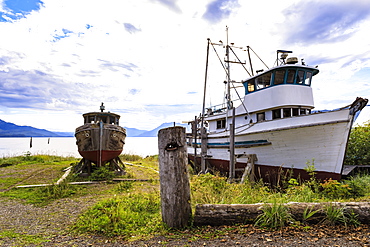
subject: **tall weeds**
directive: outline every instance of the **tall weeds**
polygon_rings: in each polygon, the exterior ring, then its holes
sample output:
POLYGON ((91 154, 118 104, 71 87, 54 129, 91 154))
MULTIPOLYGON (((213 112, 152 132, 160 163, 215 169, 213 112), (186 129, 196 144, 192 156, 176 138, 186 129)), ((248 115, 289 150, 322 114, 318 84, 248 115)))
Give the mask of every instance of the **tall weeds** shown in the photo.
POLYGON ((160 214, 159 195, 149 194, 130 194, 124 197, 115 197, 101 201, 80 216, 73 230, 80 232, 85 232, 109 236, 120 236, 127 239, 133 236, 147 234, 160 230, 162 226, 160 214))
POLYGON ((282 188, 276 189, 276 187, 271 188, 260 181, 254 184, 248 183, 243 184, 233 183, 228 183, 226 178, 220 176, 207 174, 196 175, 191 177, 191 192, 193 204, 248 204, 264 202, 271 203, 278 201, 282 203, 293 202, 323 202, 335 199, 341 201, 355 200, 357 198, 366 198, 370 196, 370 175, 362 175, 358 177, 353 177, 348 180, 338 181, 334 180, 318 181, 314 177, 307 181, 299 181, 295 179, 291 179, 285 184, 288 184, 287 188, 282 188))
POLYGON ((281 228, 293 222, 293 219, 287 207, 280 203, 274 202, 271 204, 265 204, 262 209, 263 213, 259 215, 256 219, 255 224, 256 226, 270 229, 274 229, 281 228))

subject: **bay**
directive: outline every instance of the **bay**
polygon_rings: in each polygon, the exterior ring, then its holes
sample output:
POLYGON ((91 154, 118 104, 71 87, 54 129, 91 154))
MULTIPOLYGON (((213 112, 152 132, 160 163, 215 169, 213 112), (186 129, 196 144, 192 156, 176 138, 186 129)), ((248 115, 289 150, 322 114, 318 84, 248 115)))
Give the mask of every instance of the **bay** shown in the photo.
MULTIPOLYGON (((32 138, 32 147, 30 147, 30 137, 25 138, 0 138, 0 157, 9 157, 23 155, 29 152, 33 155, 37 154, 48 155, 53 155, 67 157, 71 156, 72 157, 82 158, 78 152, 75 137, 55 137, 53 138, 37 137, 32 138)), ((158 141, 157 137, 127 137, 125 145, 122 154, 135 154, 144 157, 158 154, 158 141)))

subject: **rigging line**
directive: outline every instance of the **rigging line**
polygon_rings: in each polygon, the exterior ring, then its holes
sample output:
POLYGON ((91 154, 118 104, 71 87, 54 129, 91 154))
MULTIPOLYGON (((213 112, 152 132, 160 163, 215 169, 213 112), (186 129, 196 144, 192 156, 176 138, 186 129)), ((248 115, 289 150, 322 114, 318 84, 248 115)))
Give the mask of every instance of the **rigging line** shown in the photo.
POLYGON ((240 60, 238 56, 236 54, 230 46, 230 49, 233 53, 237 59, 238 61, 242 66, 248 74, 250 76, 252 76, 248 70, 240 60))
POLYGON ((217 52, 213 43, 211 43, 212 46, 221 64, 225 71, 226 75, 228 75, 228 72, 222 61, 217 52))
MULTIPOLYGON (((250 115, 247 109, 238 92, 233 82, 231 81, 230 81, 239 99, 242 104, 244 109, 246 112, 249 118, 250 118, 250 115)), ((230 49, 238 60, 239 62, 243 67, 249 75, 250 76, 252 75, 249 72, 242 63, 239 58, 235 53, 231 47, 229 47, 230 49)))
POLYGON ((231 82, 236 93, 239 99, 242 104, 244 109, 246 112, 248 116, 248 118, 252 119, 251 118, 250 115, 246 107, 239 94, 236 88, 235 87, 233 82, 231 80, 231 82))
POLYGON ((255 51, 250 47, 248 46, 251 51, 252 49, 252 51, 257 57, 257 59, 258 57, 260 61, 265 65, 268 70, 269 68, 264 62, 256 53, 257 52, 253 52, 255 51))

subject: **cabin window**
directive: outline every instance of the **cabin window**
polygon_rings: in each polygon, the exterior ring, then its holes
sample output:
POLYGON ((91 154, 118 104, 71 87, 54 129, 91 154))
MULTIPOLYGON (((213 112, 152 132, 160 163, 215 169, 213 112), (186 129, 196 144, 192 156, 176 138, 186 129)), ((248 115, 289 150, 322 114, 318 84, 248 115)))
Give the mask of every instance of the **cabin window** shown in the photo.
POLYGON ((272 111, 273 119, 276 119, 281 118, 281 109, 277 109, 272 111))
POLYGON ((287 79, 287 83, 293 84, 294 83, 295 75, 296 70, 289 69, 288 72, 287 79))
POLYGON ((307 71, 306 74, 305 80, 304 83, 306 85, 310 85, 311 84, 312 72, 307 71))
POLYGON ((300 111, 300 115, 306 115, 306 109, 299 109, 300 111))
POLYGON ((301 70, 298 70, 296 82, 298 84, 302 84, 304 79, 304 74, 305 72, 301 70))
POLYGON ((248 92, 254 92, 255 90, 255 85, 254 80, 250 80, 249 82, 248 80, 248 92))
POLYGON ((107 117, 101 116, 100 119, 103 123, 107 123, 107 117))
POLYGON ((276 70, 275 73, 274 81, 274 85, 282 84, 284 83, 285 71, 286 70, 276 70))
POLYGON ((284 118, 289 117, 291 117, 291 108, 284 108, 283 111, 283 116, 284 118))
POLYGON ((93 116, 89 116, 88 119, 88 123, 94 123, 95 121, 95 117, 93 116))
POLYGON ((224 129, 226 126, 226 119, 221 119, 223 120, 217 120, 217 129, 224 129))
POLYGON ((257 88, 257 89, 266 88, 264 87, 269 87, 270 85, 272 73, 270 72, 266 74, 264 74, 256 78, 257 88))
POLYGON ((265 113, 263 112, 261 113, 257 113, 257 122, 264 121, 265 119, 265 113))
POLYGON ((297 108, 293 108, 292 110, 293 116, 298 116, 299 114, 299 109, 297 108))

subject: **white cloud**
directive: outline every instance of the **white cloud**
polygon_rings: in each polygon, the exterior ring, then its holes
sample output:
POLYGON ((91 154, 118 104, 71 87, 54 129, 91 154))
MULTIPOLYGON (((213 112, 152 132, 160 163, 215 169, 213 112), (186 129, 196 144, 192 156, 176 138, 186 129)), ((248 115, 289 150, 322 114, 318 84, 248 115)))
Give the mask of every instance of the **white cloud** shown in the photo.
MULTIPOLYGON (((239 46, 251 46, 270 67, 274 63, 276 49, 291 49, 309 64, 318 63, 321 71, 314 82, 315 100, 318 109, 341 107, 343 102, 351 103, 357 96, 369 97, 369 86, 355 75, 361 71, 368 73, 370 48, 367 38, 370 22, 366 11, 343 32, 349 35, 343 41, 333 40, 322 40, 318 37, 312 42, 293 42, 294 28, 307 23, 301 18, 310 14, 306 9, 298 8, 308 3, 301 1, 264 1, 247 2, 226 0, 222 1, 176 1, 158 0, 130 1, 108 0, 103 2, 87 0, 76 1, 68 0, 63 1, 43 0, 43 6, 20 19, 10 22, 0 22, 0 72, 6 72, 7 77, 0 73, 0 92, 11 80, 17 87, 12 90, 7 87, 8 101, 1 119, 21 124, 22 119, 28 119, 29 125, 63 131, 73 131, 78 121, 71 120, 68 125, 64 124, 65 119, 80 119, 81 113, 97 110, 102 101, 106 103, 106 109, 122 115, 122 123, 128 127, 153 129, 163 122, 193 119, 201 110, 203 91, 207 37, 214 41, 225 40, 225 26, 229 26, 229 40, 239 46), (214 7, 220 7, 213 12, 215 22, 204 19, 204 14, 212 10, 212 2, 214 7), (28 110, 27 102, 33 106, 34 110, 28 110)), ((210 61, 208 94, 214 95, 206 102, 221 103, 224 77, 215 70, 220 68, 216 57, 210 61)), ((348 1, 332 2, 340 6, 347 6, 348 1)), ((364 5, 363 1, 350 1, 354 5, 364 5)), ((326 9, 315 9, 317 17, 326 9)), ((335 22, 330 22, 330 28, 335 27, 335 22)), ((237 80, 246 79, 238 75, 237 80)), ((312 1, 314 5, 322 2, 312 1)))

